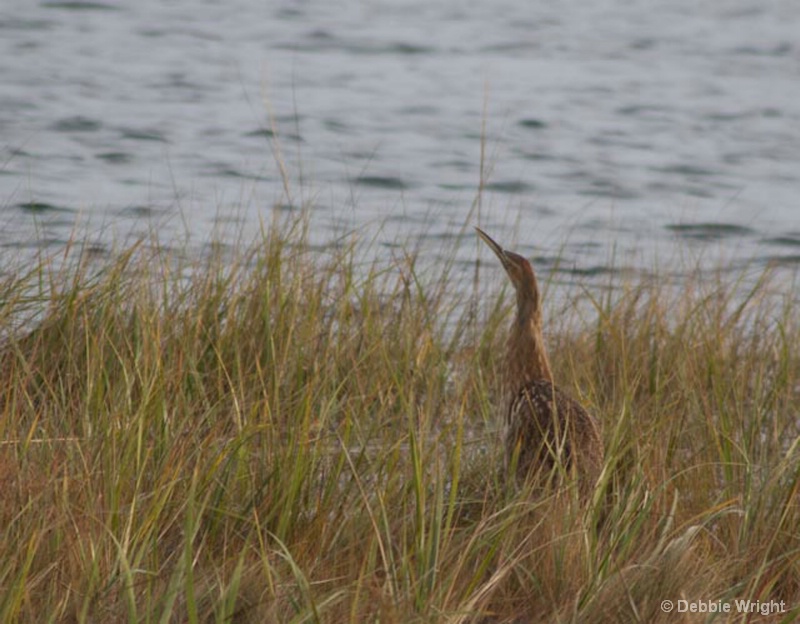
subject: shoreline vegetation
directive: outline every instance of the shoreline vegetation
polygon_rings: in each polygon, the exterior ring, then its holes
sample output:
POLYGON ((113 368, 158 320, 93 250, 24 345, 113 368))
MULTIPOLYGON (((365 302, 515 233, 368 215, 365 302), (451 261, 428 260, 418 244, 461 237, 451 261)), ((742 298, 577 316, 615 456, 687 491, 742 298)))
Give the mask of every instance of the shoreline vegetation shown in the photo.
POLYGON ((0 622, 691 622, 722 621, 750 621, 737 604, 780 605, 757 621, 794 622, 800 615, 800 321, 791 292, 781 304, 769 290, 769 271, 746 288, 735 280, 688 278, 679 290, 635 277, 598 296, 585 292, 592 313, 555 312, 545 299, 545 331, 557 383, 591 409, 602 425, 607 457, 600 483, 588 506, 564 496, 534 497, 503 485, 498 376, 512 301, 486 261, 472 295, 451 288, 452 264, 421 272, 411 245, 391 261, 361 265, 357 243, 325 251, 309 246, 305 219, 292 217, 265 229, 258 243, 186 267, 142 243, 120 250, 99 270, 89 261, 54 270, 44 260, 23 275, 2 278, 0 313, 2 388, 0 392, 0 622))

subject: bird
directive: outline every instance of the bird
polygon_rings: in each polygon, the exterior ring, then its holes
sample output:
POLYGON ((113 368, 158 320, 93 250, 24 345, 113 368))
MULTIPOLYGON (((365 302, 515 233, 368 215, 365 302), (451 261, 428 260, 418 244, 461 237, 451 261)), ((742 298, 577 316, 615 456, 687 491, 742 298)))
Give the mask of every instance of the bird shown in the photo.
POLYGON ((581 496, 586 497, 593 491, 603 465, 604 449, 599 427, 595 419, 581 404, 555 385, 543 335, 542 301, 536 275, 530 262, 521 255, 504 249, 480 228, 476 227, 476 232, 498 258, 516 291, 516 314, 508 334, 503 375, 504 393, 507 399, 504 472, 519 485, 531 481, 536 489, 544 488, 547 483, 564 484, 570 475, 576 477, 581 496))

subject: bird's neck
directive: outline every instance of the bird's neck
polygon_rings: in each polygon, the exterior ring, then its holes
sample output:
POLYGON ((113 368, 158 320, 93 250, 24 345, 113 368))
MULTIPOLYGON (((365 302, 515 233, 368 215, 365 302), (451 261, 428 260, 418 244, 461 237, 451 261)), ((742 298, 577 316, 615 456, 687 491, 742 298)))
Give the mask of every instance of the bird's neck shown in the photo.
POLYGON ((533 381, 544 380, 552 382, 553 378, 541 328, 541 318, 537 313, 527 315, 519 315, 514 322, 509 335, 508 342, 507 381, 509 385, 509 391, 515 393, 522 387, 533 381))

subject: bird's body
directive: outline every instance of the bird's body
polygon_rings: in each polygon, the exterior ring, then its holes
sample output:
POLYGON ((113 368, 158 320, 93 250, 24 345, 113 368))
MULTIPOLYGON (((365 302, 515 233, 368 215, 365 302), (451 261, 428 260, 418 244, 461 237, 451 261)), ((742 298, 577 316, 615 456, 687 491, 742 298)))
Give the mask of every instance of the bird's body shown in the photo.
POLYGON ((560 482, 564 476, 573 474, 577 476, 581 492, 586 495, 592 490, 602 467, 603 457, 603 445, 597 424, 593 418, 579 403, 555 386, 543 338, 541 304, 537 281, 531 265, 524 257, 503 249, 483 231, 476 227, 477 232, 501 261, 515 288, 517 297, 517 313, 509 333, 504 374, 504 383, 508 404, 506 415, 506 470, 520 483, 533 478, 537 484, 552 480, 560 482))
POLYGON ((534 478, 537 483, 556 482, 575 471, 581 492, 588 495, 600 474, 603 458, 603 446, 595 421, 581 405, 549 381, 541 379, 529 382, 510 398, 507 414, 505 446, 508 468, 518 483, 523 483, 529 478, 534 478))

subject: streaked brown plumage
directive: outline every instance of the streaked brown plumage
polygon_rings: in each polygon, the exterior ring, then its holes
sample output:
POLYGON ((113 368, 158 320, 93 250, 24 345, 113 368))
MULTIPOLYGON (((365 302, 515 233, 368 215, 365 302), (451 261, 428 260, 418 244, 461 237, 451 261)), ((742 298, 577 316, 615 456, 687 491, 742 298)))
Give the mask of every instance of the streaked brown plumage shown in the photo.
POLYGON ((477 233, 498 257, 516 290, 517 312, 509 333, 506 356, 504 382, 508 403, 506 415, 506 454, 507 470, 512 471, 518 483, 533 477, 538 484, 550 479, 560 482, 565 473, 577 475, 580 491, 585 495, 591 491, 600 473, 603 460, 603 445, 597 424, 591 415, 577 402, 555 386, 543 338, 540 294, 535 274, 529 261, 518 254, 505 250, 483 231, 476 227, 477 233))

